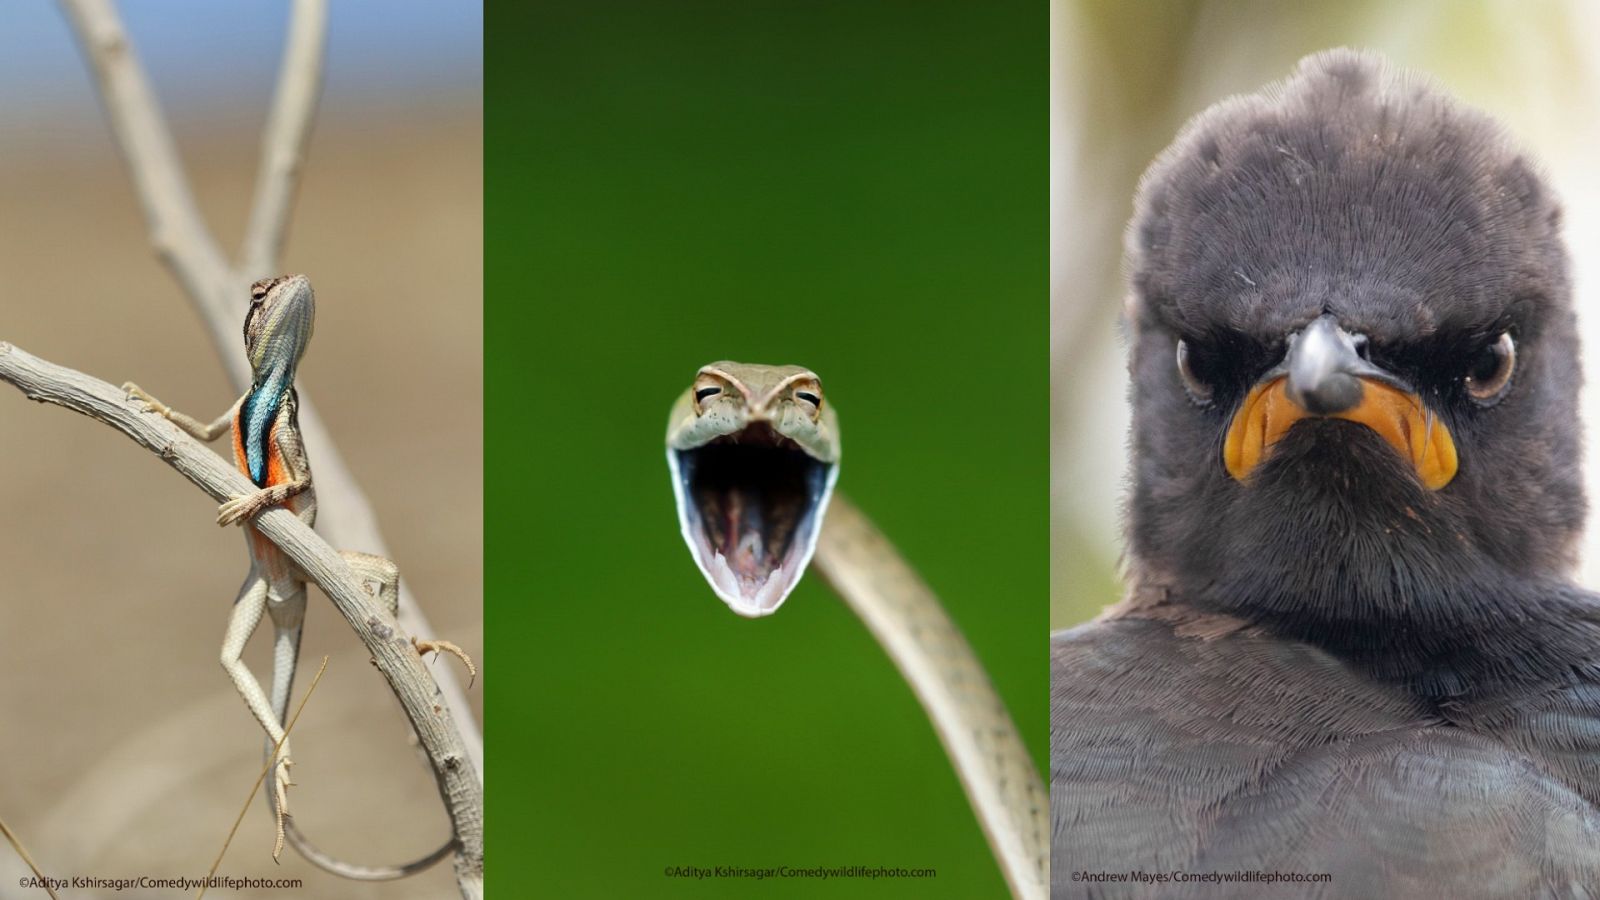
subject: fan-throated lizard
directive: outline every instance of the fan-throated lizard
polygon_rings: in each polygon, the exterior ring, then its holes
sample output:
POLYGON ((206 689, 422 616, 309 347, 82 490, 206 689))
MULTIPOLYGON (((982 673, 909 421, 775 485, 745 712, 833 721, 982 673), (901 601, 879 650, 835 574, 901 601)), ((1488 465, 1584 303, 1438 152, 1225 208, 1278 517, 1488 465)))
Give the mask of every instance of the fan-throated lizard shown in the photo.
MULTIPOLYGON (((208 443, 231 429, 235 463, 259 490, 221 504, 217 524, 240 524, 244 528, 252 565, 236 600, 222 644, 221 661, 249 709, 267 733, 267 756, 278 750, 267 800, 277 823, 273 859, 279 857, 286 836, 308 860, 345 877, 368 879, 396 878, 413 873, 448 855, 453 841, 426 857, 397 866, 377 867, 356 866, 330 857, 307 842, 289 819, 287 799, 291 761, 284 726, 295 671, 306 604, 306 576, 272 543, 249 524, 254 515, 279 504, 312 526, 317 506, 309 464, 298 428, 294 376, 313 331, 315 300, 309 280, 301 274, 259 280, 250 288, 250 306, 244 322, 244 344, 254 373, 251 387, 227 412, 208 424, 173 410, 129 381, 122 389, 191 435, 208 443), (274 626, 273 678, 270 699, 242 660, 242 649, 266 613, 274 626)), ((368 589, 377 584, 376 595, 391 616, 397 613, 399 598, 398 568, 385 557, 351 551, 340 553, 368 589)), ((450 641, 414 641, 420 652, 443 651, 454 653, 476 674, 468 657, 450 641)))

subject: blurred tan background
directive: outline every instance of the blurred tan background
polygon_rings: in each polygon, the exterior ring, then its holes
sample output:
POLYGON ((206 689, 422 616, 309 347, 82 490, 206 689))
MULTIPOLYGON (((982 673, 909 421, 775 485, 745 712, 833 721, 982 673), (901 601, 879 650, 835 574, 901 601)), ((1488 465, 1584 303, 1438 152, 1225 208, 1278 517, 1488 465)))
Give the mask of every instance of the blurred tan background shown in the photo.
MULTIPOLYGON (((157 459, 110 429, 62 409, 32 404, 0 384, 0 812, 50 875, 203 876, 261 767, 263 735, 216 661, 227 614, 248 565, 240 530, 212 525, 215 504, 157 459)), ((286 249, 286 270, 309 273, 318 294, 316 334, 300 374, 377 513, 394 558, 437 631, 482 661, 481 13, 463 4, 400 5, 344 1, 332 4, 326 86, 286 249)), ((132 379, 177 408, 208 419, 236 400, 185 296, 150 252, 143 220, 67 25, 53 5, 31 0, 0 9, 0 341, 115 383, 132 379)), ((296 701, 325 653, 332 662, 294 732, 291 807, 304 831, 329 851, 361 863, 395 863, 435 848, 449 825, 393 697, 332 605, 312 589, 296 701)), ((229 253, 238 245, 255 176, 259 139, 281 51, 287 4, 209 5, 191 2, 127 5, 127 25, 176 131, 203 210, 229 253)), ((304 878, 304 889, 225 892, 238 897, 444 897, 455 892, 449 862, 412 881, 371 885, 342 881, 309 866, 290 849, 273 865, 271 819, 258 795, 218 872, 225 875, 304 878)), ((0 842, 0 897, 44 897, 16 886, 24 865, 0 842)), ((264 622, 245 659, 265 683, 270 627, 264 622)), ((470 694, 481 721, 482 679, 470 694)), ((133 890, 115 897, 174 896, 133 890)))
MULTIPOLYGON (((1544 167, 1565 203, 1567 248, 1572 255, 1579 317, 1588 347, 1600 346, 1600 274, 1592 250, 1600 233, 1600 168, 1592 164, 1600 139, 1600 5, 1574 0, 1531 3, 1443 0, 1282 3, 1269 0, 1053 0, 1051 41, 1052 517, 1052 628, 1082 623, 1119 596, 1120 506, 1126 467, 1127 379, 1118 319, 1123 291, 1121 239, 1138 177, 1184 122, 1218 100, 1284 78, 1303 55, 1334 46, 1380 50, 1396 64, 1430 73, 1456 96, 1495 115, 1544 167)), ((1600 585, 1600 529, 1590 529, 1582 578, 1600 585)), ((1600 421, 1600 397, 1592 367, 1583 403, 1591 432, 1600 421)), ((1600 465, 1600 439, 1588 441, 1589 469, 1600 465)))

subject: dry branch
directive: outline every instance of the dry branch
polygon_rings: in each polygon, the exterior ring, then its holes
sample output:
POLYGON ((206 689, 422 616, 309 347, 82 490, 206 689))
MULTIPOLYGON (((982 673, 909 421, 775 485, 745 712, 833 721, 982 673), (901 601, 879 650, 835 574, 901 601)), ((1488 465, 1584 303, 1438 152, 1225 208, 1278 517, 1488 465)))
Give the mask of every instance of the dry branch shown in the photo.
POLYGON ((227 262, 207 228, 195 202, 173 140, 152 89, 110 0, 62 0, 62 5, 94 69, 102 102, 126 161, 157 252, 192 297, 224 297, 230 286, 227 262))
MULTIPOLYGON (((481 898, 483 859, 483 793, 480 779, 435 681, 432 668, 424 664, 408 633, 372 599, 337 551, 287 509, 273 507, 253 520, 256 528, 289 556, 334 604, 372 654, 375 663, 401 703, 429 759, 457 839, 456 874, 464 897, 481 898)), ((226 461, 159 415, 148 412, 119 388, 79 372, 44 361, 5 342, 0 342, 0 379, 16 386, 31 400, 63 406, 115 428, 153 452, 218 502, 251 493, 255 487, 226 461)))
POLYGON ((240 255, 242 275, 247 282, 276 273, 320 92, 326 27, 326 11, 323 0, 295 0, 280 76, 264 136, 261 162, 251 212, 240 255))

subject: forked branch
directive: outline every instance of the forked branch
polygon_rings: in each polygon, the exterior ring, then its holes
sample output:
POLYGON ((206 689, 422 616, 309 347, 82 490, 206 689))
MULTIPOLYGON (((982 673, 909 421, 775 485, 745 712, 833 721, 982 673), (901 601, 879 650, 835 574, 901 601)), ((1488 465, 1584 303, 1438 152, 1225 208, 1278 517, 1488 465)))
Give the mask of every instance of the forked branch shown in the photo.
MULTIPOLYGON (((277 271, 321 87, 327 13, 325 0, 294 0, 280 76, 263 141, 262 158, 239 265, 231 265, 201 215, 161 108, 111 0, 59 0, 95 73, 98 90, 136 191, 157 253, 185 290, 208 331, 237 396, 252 379, 247 360, 236 351, 249 283, 277 271)), ((301 431, 318 468, 319 530, 336 545, 390 557, 369 501, 358 485, 303 387, 298 408, 301 431)), ((482 736, 465 693, 452 672, 440 671, 438 682, 477 773, 482 771, 482 736)), ((410 588, 402 585, 400 621, 411 633, 434 634, 410 588)))

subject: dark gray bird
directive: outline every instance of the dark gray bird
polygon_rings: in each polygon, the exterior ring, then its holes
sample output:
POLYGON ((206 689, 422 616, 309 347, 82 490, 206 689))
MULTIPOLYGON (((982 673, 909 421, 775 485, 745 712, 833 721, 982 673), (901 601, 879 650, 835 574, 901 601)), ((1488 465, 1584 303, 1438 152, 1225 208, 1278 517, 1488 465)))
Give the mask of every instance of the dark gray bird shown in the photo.
POLYGON ((1127 236, 1134 418, 1127 523, 1129 595, 1095 622, 1052 636, 1051 782, 1053 896, 1239 896, 1264 882, 1195 884, 1195 873, 1332 877, 1270 884, 1270 896, 1393 897, 1600 896, 1600 600, 1568 582, 1585 508, 1579 468, 1579 356, 1558 204, 1532 164, 1490 119, 1369 55, 1336 50, 1306 58, 1285 84, 1218 104, 1195 119, 1144 176, 1127 236), (1119 879, 1140 871, 1173 879, 1139 891, 1119 879))

